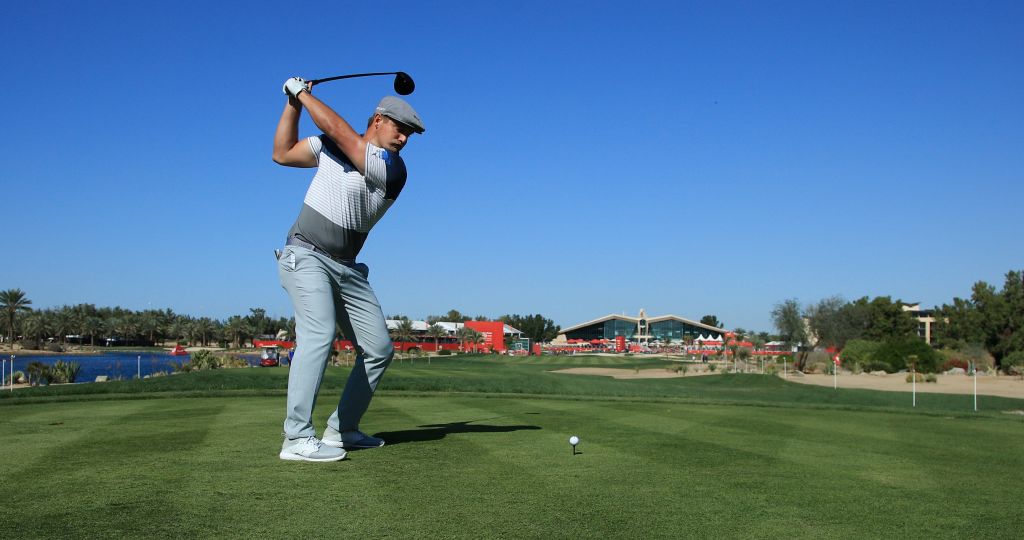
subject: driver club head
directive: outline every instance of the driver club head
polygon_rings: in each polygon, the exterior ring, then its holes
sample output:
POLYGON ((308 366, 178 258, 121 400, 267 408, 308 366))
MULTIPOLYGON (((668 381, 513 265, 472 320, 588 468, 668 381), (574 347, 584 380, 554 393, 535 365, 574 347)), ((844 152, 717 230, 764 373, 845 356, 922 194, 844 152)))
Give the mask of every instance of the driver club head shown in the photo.
POLYGON ((415 89, 415 84, 411 76, 404 72, 397 72, 394 81, 394 90, 400 95, 410 95, 415 89))

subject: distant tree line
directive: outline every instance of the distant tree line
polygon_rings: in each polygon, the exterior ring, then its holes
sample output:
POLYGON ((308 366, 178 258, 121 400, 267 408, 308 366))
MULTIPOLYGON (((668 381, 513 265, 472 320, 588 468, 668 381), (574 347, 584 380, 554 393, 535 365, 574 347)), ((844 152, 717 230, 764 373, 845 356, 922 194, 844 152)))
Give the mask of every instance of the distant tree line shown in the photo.
POLYGON ((130 345, 156 345, 170 342, 188 345, 216 345, 240 348, 261 336, 275 336, 282 332, 289 339, 294 337, 295 319, 269 318, 263 308, 251 308, 247 315, 233 315, 224 320, 178 314, 169 309, 135 311, 118 307, 98 307, 88 304, 33 310, 30 301, 20 289, 0 290, 0 310, 4 315, 6 341, 13 349, 13 342, 20 338, 25 348, 62 347, 72 342, 85 345, 99 346, 107 344, 130 345))
POLYGON ((874 368, 895 371, 912 367, 920 371, 936 371, 953 365, 958 367, 987 362, 1005 370, 1019 370, 1024 364, 1024 285, 1021 271, 1009 271, 1001 291, 982 281, 975 283, 970 299, 954 298, 952 303, 932 309, 932 347, 918 336, 918 322, 913 314, 903 309, 905 303, 887 296, 860 299, 849 302, 838 296, 827 298, 803 307, 797 299, 787 299, 775 305, 770 315, 781 340, 798 349, 794 361, 796 369, 803 369, 813 347, 841 349, 844 362, 854 363, 866 369, 874 368))
MULTIPOLYGON (((482 315, 472 317, 465 315, 456 309, 451 309, 444 315, 430 315, 424 320, 428 325, 428 336, 439 331, 433 330, 436 322, 454 322, 461 323, 468 320, 477 321, 488 321, 495 320, 500 321, 519 330, 533 342, 548 342, 555 338, 560 332, 560 326, 556 325, 552 320, 540 314, 525 315, 515 314, 506 314, 495 319, 482 315)), ((479 343, 482 338, 474 329, 464 328, 458 336, 460 342, 469 343, 479 343)), ((411 333, 411 322, 408 330, 403 329, 401 323, 398 329, 393 331, 393 338, 411 333)), ((404 315, 391 315, 386 318, 391 320, 408 321, 408 317, 404 315)), ((442 328, 440 335, 444 335, 442 328)))

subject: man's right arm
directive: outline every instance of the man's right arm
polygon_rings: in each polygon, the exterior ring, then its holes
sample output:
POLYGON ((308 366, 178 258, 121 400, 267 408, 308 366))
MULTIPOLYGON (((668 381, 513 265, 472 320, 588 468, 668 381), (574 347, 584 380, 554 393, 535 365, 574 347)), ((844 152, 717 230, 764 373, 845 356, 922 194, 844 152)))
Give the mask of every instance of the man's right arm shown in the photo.
POLYGON ((298 141, 298 124, 302 106, 296 98, 289 97, 276 130, 274 140, 273 159, 276 163, 287 166, 308 168, 317 166, 317 158, 312 152, 306 140, 298 141))

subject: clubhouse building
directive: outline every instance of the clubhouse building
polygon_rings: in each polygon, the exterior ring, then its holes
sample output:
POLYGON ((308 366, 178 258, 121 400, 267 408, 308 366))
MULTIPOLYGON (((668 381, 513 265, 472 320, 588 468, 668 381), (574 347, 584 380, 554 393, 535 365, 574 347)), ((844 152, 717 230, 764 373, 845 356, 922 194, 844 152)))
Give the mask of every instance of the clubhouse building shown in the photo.
POLYGON ((615 314, 611 314, 567 328, 556 338, 556 342, 582 341, 589 342, 605 340, 612 342, 623 342, 639 345, 655 342, 664 343, 670 341, 676 343, 691 342, 703 340, 721 341, 727 330, 704 324, 675 315, 665 315, 649 317, 642 308, 637 317, 615 314))

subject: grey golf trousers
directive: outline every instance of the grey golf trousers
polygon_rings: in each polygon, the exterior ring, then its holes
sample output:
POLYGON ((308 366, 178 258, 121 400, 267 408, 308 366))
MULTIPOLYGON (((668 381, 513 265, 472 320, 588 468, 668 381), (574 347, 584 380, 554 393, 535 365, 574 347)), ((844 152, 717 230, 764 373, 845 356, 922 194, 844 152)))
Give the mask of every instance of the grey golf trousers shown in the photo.
POLYGON ((286 246, 278 260, 278 270, 282 285, 292 299, 296 320, 296 350, 290 366, 284 434, 290 439, 317 435, 312 420, 315 402, 335 337, 335 323, 340 327, 344 335, 353 342, 357 356, 337 407, 327 424, 341 432, 358 429, 361 418, 368 408, 374 392, 393 356, 394 350, 380 305, 367 279, 368 269, 361 265, 362 272, 306 248, 295 246, 286 246))

